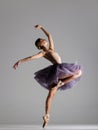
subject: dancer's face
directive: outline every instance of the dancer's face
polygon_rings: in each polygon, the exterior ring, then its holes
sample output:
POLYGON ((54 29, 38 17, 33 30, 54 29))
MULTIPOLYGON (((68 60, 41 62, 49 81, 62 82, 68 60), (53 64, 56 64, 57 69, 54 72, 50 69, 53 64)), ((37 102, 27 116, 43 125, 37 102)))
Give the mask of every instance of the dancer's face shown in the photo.
POLYGON ((48 43, 47 42, 46 40, 41 40, 37 45, 38 50, 39 49, 42 49, 44 46, 46 48, 48 43))

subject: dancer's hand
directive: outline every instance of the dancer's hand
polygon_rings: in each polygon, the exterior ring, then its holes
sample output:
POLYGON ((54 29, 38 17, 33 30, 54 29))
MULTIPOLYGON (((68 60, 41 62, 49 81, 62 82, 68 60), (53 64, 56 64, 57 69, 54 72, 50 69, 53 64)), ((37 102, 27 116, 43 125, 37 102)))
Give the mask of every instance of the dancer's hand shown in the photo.
POLYGON ((15 69, 19 66, 20 61, 17 61, 13 66, 14 70, 15 69))
POLYGON ((35 25, 34 27, 38 29, 41 29, 43 27, 40 25, 35 25))

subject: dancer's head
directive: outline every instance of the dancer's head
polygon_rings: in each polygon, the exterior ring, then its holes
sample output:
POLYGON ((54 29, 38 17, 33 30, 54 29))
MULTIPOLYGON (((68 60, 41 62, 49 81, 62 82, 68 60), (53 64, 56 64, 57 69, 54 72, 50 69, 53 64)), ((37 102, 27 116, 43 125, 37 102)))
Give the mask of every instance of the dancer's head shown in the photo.
POLYGON ((47 41, 45 39, 39 38, 38 38, 35 42, 36 47, 39 49, 43 49, 44 46, 46 49, 47 45, 47 41))

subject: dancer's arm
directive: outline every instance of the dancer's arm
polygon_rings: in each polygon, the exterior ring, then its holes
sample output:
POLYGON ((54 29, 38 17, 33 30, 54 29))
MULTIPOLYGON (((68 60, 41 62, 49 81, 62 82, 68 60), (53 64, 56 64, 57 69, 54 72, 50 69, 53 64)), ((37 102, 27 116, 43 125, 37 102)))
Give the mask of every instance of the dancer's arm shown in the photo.
POLYGON ((38 25, 36 25, 35 28, 40 29, 43 31, 48 38, 49 42, 49 49, 54 50, 54 46, 52 37, 50 33, 45 30, 42 26, 38 25))
POLYGON ((44 56, 45 52, 39 52, 39 53, 32 56, 27 57, 23 59, 18 60, 13 66, 14 70, 15 69, 20 65, 18 64, 22 63, 32 60, 37 59, 44 56))

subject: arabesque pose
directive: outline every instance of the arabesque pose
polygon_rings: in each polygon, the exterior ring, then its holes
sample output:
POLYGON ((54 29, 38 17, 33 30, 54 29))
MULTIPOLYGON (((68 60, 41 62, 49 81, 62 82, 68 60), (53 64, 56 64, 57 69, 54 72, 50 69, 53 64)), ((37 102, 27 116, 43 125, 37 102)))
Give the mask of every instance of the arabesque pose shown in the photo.
POLYGON ((43 126, 44 128, 47 124, 49 120, 50 111, 51 105, 53 98, 57 91, 58 90, 65 90, 72 87, 74 85, 78 82, 82 74, 81 66, 75 63, 62 63, 61 59, 57 52, 55 52, 54 47, 53 40, 51 34, 45 30, 42 26, 38 25, 35 26, 36 29, 40 29, 44 32, 48 39, 48 43, 47 40, 42 38, 38 38, 35 42, 36 47, 40 50, 41 50, 40 52, 32 56, 26 57, 28 58, 21 59, 14 64, 13 68, 15 69, 22 63, 32 60, 37 59, 43 57, 51 62, 52 64, 47 67, 40 70, 35 73, 35 77, 34 77, 39 84, 48 90, 49 90, 48 97, 47 95, 45 106, 45 116, 43 118, 43 126))

